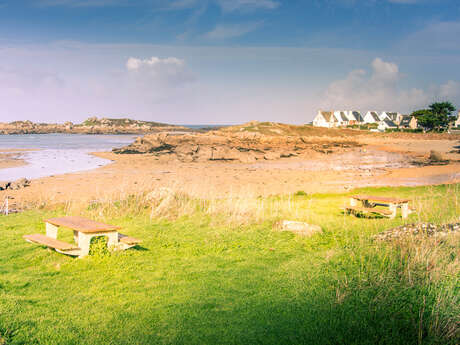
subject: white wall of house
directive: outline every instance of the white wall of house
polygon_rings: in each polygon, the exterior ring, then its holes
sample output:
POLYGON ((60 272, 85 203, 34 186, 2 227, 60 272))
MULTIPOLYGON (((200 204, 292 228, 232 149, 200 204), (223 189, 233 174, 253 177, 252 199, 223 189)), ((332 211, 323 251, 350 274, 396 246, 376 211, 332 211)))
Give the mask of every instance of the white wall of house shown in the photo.
POLYGON ((417 129, 418 127, 418 121, 416 117, 414 116, 412 116, 411 119, 409 126, 412 129, 417 129))
POLYGON ((377 112, 373 111, 368 111, 364 117, 364 123, 375 123, 379 122, 375 119, 374 118, 371 113, 373 113, 377 114, 377 117, 379 117, 377 112))
POLYGON ((326 120, 321 111, 318 111, 317 115, 316 116, 313 121, 313 126, 318 127, 324 127, 329 128, 331 127, 331 123, 327 121, 326 120))
POLYGON ((362 116, 360 112, 358 111, 346 111, 345 113, 349 120, 350 121, 354 123, 352 124, 358 124, 362 123, 362 116), (357 115, 356 117, 353 113, 356 113, 357 115))
POLYGON ((398 112, 382 112, 379 116, 381 121, 382 121, 386 118, 390 118, 389 119, 397 124, 399 124, 402 118, 402 114, 401 114, 398 112), (396 114, 396 116, 394 119, 393 116, 390 116, 390 113, 396 114))
POLYGON ((458 113, 457 119, 454 124, 455 127, 459 127, 460 125, 460 110, 458 113))
POLYGON ((381 131, 387 131, 385 130, 392 128, 390 129, 395 129, 399 128, 393 123, 393 125, 388 124, 386 121, 383 120, 379 122, 378 126, 378 130, 381 131))
POLYGON ((341 113, 344 113, 344 111, 334 111, 334 117, 336 118, 337 122, 337 126, 347 126, 348 124, 348 119, 346 115, 347 114, 344 114, 345 118, 343 118, 341 113))

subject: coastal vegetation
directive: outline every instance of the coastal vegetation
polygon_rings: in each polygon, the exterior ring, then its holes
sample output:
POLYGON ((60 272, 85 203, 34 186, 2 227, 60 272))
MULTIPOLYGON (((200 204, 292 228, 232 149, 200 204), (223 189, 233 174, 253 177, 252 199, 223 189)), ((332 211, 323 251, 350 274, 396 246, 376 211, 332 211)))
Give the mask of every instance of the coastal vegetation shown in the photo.
MULTIPOLYGON (((437 224, 458 222, 460 184, 438 186, 386 188, 364 188, 353 192, 410 198, 415 211, 408 219, 358 218, 343 214, 339 208, 347 203, 352 192, 337 194, 311 194, 303 192, 265 197, 240 196, 215 199, 198 199, 175 190, 166 189, 125 196, 117 200, 79 204, 70 201, 59 206, 46 206, 19 214, 0 217, 2 240, 0 244, 0 344, 315 344, 457 344, 459 339, 459 233, 453 233, 442 237, 421 235, 387 241, 376 240, 374 235, 406 223, 431 222, 437 224), (85 259, 74 259, 25 242, 21 235, 43 231, 43 218, 75 214, 122 226, 124 233, 144 240, 140 248, 109 254, 102 248, 85 259), (282 219, 300 220, 320 225, 324 232, 308 238, 276 230, 272 225, 282 219)), ((62 239, 71 241, 70 233, 62 239)))
POLYGON ((412 113, 412 116, 416 117, 420 126, 430 131, 436 131, 440 132, 446 130, 451 122, 455 121, 456 117, 451 115, 455 108, 451 102, 437 102, 433 103, 426 109, 417 110, 412 113))

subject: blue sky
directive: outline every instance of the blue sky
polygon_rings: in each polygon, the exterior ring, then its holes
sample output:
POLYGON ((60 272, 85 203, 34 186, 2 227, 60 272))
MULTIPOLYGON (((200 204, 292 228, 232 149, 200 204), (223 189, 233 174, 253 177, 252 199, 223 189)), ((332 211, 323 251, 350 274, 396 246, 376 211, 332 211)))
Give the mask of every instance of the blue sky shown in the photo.
POLYGON ((300 123, 310 122, 318 109, 390 110, 408 112, 437 100, 449 100, 460 107, 460 1, 453 0, 122 0, 0 0, 0 105, 0 122, 26 118, 36 121, 80 121, 92 115, 111 117, 127 116, 140 119, 178 123, 233 123, 260 120, 300 123))

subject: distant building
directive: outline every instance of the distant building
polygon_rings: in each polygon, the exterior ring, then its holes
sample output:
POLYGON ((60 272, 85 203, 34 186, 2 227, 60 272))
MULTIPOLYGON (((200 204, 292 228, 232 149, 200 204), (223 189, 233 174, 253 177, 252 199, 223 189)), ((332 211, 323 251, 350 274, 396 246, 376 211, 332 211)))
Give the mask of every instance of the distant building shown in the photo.
POLYGON ((380 116, 381 121, 382 120, 386 118, 388 118, 396 124, 399 125, 402 119, 402 114, 401 114, 397 112, 382 112, 380 116))
POLYGON ((459 110, 457 118, 454 124, 454 127, 460 127, 460 112, 459 110))
POLYGON ((385 117, 382 121, 379 122, 378 126, 378 130, 381 131, 385 131, 388 129, 397 129, 398 127, 389 117, 385 117))
POLYGON ((364 122, 364 120, 360 112, 358 111, 345 111, 346 116, 348 117, 348 121, 349 125, 353 125, 360 124, 364 122))
POLYGON ((410 129, 417 129, 418 127, 418 121, 416 117, 408 115, 401 115, 401 119, 398 124, 399 128, 410 129))
POLYGON ((377 123, 381 121, 381 120, 377 112, 373 111, 368 111, 364 117, 364 123, 377 123))
POLYGON ((337 120, 337 125, 340 126, 346 126, 349 124, 349 120, 347 116, 345 111, 334 111, 334 115, 337 120))
POLYGON ((325 111, 319 110, 316 116, 313 121, 313 126, 318 127, 323 127, 330 128, 338 126, 338 122, 332 111, 325 111))

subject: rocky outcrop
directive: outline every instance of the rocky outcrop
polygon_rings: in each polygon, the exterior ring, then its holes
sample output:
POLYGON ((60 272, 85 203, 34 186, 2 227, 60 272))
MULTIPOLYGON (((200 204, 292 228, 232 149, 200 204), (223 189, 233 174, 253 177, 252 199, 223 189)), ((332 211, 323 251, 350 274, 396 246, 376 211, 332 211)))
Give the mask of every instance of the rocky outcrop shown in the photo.
POLYGON ((239 133, 230 133, 223 131, 214 131, 206 133, 200 133, 177 135, 164 133, 148 135, 141 138, 137 138, 135 143, 112 151, 118 154, 151 154, 159 157, 164 156, 186 162, 215 161, 228 161, 251 162, 309 155, 317 153, 330 153, 340 150, 345 150, 358 145, 353 142, 313 141, 309 138, 303 137, 277 136, 269 136, 258 133, 243 132, 239 133))
POLYGON ((175 131, 188 132, 191 130, 181 126, 177 126, 161 123, 127 119, 113 119, 92 117, 80 124, 74 124, 71 122, 66 122, 63 124, 56 124, 34 123, 30 121, 16 121, 9 123, 0 123, 0 134, 37 134, 58 133, 81 134, 144 134, 168 131, 174 132, 175 131))
POLYGON ((375 236, 375 239, 385 241, 389 241, 406 237, 411 236, 421 235, 426 236, 445 236, 451 233, 460 233, 460 223, 446 224, 438 225, 430 223, 418 223, 416 224, 409 224, 390 229, 386 231, 375 236))
POLYGON ((3 190, 16 190, 24 188, 29 186, 30 185, 30 181, 27 179, 25 178, 23 178, 13 182, 8 182, 0 184, 0 191, 3 190))

